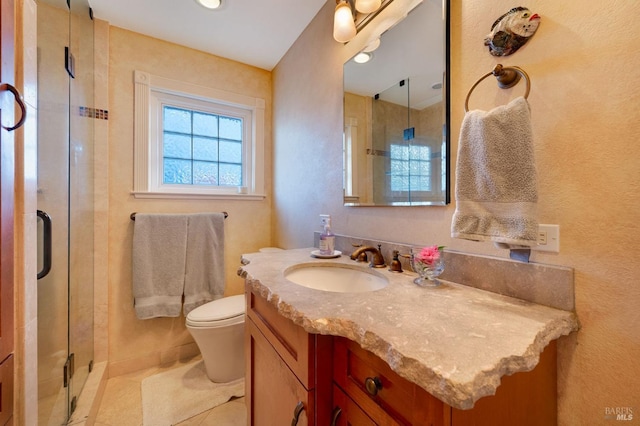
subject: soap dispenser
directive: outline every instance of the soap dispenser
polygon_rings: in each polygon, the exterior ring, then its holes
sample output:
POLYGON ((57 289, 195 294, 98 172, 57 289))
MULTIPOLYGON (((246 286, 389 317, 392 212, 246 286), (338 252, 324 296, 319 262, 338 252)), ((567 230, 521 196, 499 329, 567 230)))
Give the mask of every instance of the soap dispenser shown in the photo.
POLYGON ((325 222, 323 231, 320 236, 319 245, 319 250, 321 255, 326 256, 331 256, 334 254, 335 242, 335 236, 331 230, 331 219, 332 218, 328 217, 325 222))

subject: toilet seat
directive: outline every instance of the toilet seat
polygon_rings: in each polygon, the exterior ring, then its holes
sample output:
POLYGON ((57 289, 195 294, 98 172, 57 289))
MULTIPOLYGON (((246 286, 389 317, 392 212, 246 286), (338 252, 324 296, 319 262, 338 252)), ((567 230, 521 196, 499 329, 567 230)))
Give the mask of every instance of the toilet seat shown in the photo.
POLYGON ((186 319, 186 325, 192 327, 207 327, 212 328, 219 327, 223 327, 244 322, 245 306, 245 300, 244 295, 236 295, 234 296, 224 297, 204 304, 189 312, 186 319))

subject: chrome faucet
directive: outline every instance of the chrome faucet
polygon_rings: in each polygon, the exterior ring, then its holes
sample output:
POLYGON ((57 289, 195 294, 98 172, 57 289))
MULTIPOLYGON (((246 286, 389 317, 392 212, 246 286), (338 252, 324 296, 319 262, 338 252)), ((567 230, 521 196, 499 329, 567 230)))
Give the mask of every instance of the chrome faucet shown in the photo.
POLYGON ((362 253, 369 252, 373 255, 369 266, 376 268, 382 268, 386 266, 384 258, 381 251, 381 245, 378 245, 377 249, 371 246, 363 246, 358 248, 350 254, 350 258, 353 260, 357 260, 362 253))

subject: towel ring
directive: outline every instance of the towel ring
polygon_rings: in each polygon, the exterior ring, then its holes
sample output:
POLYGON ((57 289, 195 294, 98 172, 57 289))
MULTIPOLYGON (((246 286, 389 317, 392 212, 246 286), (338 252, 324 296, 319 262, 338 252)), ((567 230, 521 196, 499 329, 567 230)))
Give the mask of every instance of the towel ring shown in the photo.
POLYGON ((465 102, 465 112, 468 112, 468 104, 470 96, 473 91, 478 85, 481 82, 490 75, 494 75, 496 77, 499 87, 503 89, 510 88, 516 85, 522 76, 526 82, 526 89, 524 94, 524 98, 527 99, 530 92, 530 79, 526 72, 517 66, 509 67, 504 67, 500 64, 497 64, 493 70, 483 76, 472 86, 467 95, 465 102))

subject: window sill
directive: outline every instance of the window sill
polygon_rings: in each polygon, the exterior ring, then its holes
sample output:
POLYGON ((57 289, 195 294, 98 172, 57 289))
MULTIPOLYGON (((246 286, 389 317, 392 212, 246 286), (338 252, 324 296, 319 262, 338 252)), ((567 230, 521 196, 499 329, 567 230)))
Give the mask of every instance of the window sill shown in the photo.
POLYGON ((238 200, 258 201, 263 200, 267 197, 262 194, 235 194, 231 193, 209 194, 190 193, 180 192, 148 192, 132 191, 131 193, 135 198, 144 199, 215 199, 238 200))

